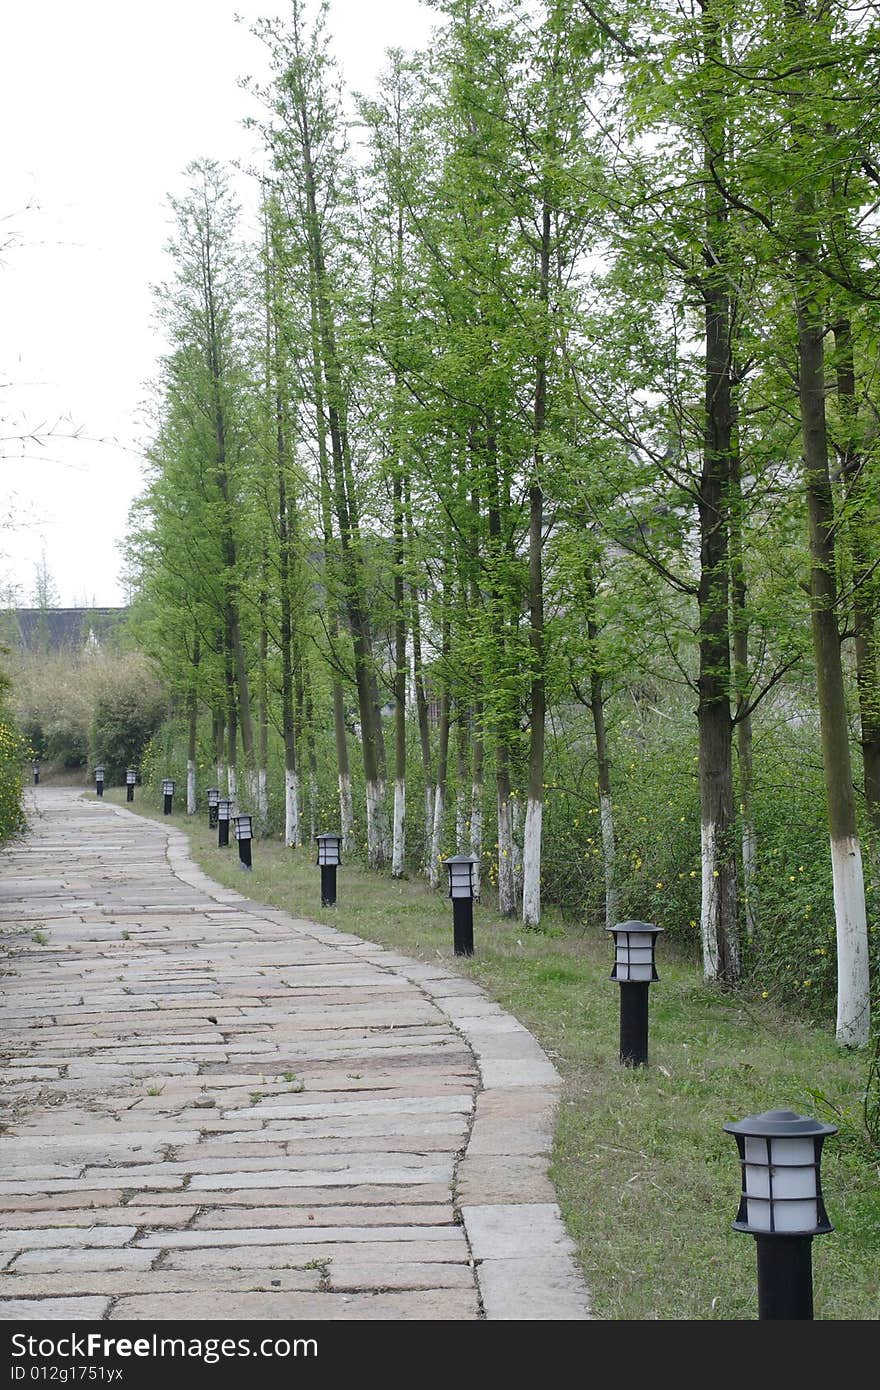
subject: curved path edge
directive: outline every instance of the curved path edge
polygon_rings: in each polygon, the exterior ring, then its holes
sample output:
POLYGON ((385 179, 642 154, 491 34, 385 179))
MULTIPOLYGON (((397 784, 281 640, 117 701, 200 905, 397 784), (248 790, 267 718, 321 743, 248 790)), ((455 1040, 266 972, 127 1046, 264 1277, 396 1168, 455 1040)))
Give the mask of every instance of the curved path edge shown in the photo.
MULTIPOLYGON (((335 946, 357 943, 359 957, 404 978, 421 990, 449 1020, 472 1050, 481 1080, 467 1144, 456 1168, 454 1200, 470 1245, 485 1318, 497 1320, 591 1320, 590 1296, 574 1256, 574 1244, 566 1230, 548 1171, 562 1078, 532 1034, 474 982, 451 971, 425 964, 356 936, 260 903, 261 916, 335 946)), ((225 904, 257 902, 212 880, 192 859, 186 833, 166 825, 168 865, 180 880, 225 904)), ((134 816, 122 807, 113 807, 118 815, 134 816)))

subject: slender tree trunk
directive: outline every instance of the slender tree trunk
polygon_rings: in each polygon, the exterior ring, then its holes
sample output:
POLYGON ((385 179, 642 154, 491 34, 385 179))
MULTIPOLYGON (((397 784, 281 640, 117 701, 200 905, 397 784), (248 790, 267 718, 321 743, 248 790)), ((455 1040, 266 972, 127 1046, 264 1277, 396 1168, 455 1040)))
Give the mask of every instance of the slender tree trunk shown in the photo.
POLYGON ((218 789, 223 789, 226 775, 225 750, 225 722, 222 710, 215 709, 212 719, 215 755, 215 761, 218 789))
POLYGON ((757 842, 752 803, 753 763, 751 714, 747 712, 749 677, 749 631, 747 609, 747 592, 742 534, 743 518, 743 503, 740 461, 736 428, 734 424, 731 452, 730 483, 730 559, 732 614, 734 684, 736 696, 736 740, 739 777, 743 879, 743 903, 746 932, 749 939, 755 938, 758 924, 757 883, 757 842))
POLYGON ((469 838, 469 814, 471 794, 467 753, 469 717, 467 710, 459 704, 457 708, 456 728, 456 790, 455 835, 456 853, 466 853, 470 851, 469 838))
POLYGON ((472 772, 470 826, 470 851, 477 861, 473 869, 474 892, 477 898, 481 894, 481 875, 483 840, 484 768, 485 747, 482 725, 482 704, 478 703, 475 709, 471 767, 472 772))
POLYGON ((588 569, 587 586, 590 608, 587 624, 588 641, 590 656, 590 704, 596 747, 600 824, 605 892, 605 925, 610 926, 617 923, 616 848, 610 760, 607 738, 604 683, 598 654, 599 640, 598 622, 595 615, 596 591, 592 570, 588 569))
MULTIPOLYGON (((316 833, 317 802, 318 796, 318 776, 314 729, 315 723, 311 681, 308 668, 303 664, 302 675, 304 694, 304 710, 305 720, 304 727, 309 774, 308 779, 308 797, 310 832, 310 842, 314 842, 316 833)), ((351 806, 349 797, 349 832, 351 835, 351 806)))
POLYGON ((835 523, 829 467, 825 403, 824 332, 812 268, 819 254, 812 194, 801 198, 802 245, 797 255, 799 392, 804 460, 804 476, 809 524, 811 621, 817 676, 821 738, 830 834, 837 945, 838 987, 836 1037, 841 1046, 863 1046, 868 1042, 870 1030, 870 997, 866 908, 860 846, 853 789, 845 690, 836 607, 835 523))
MULTIPOLYGON (((437 772, 428 877, 432 887, 436 888, 440 880, 441 859, 445 814, 450 724, 450 698, 448 688, 444 685, 440 700, 440 712, 437 772)), ((446 582, 444 582, 444 607, 441 640, 441 665, 444 673, 448 668, 450 637, 450 621, 449 598, 446 582)))
POLYGON ((430 735, 428 704, 422 671, 421 639, 418 612, 418 593, 411 590, 413 654, 413 681, 415 692, 424 785, 425 813, 424 868, 429 865, 433 816, 434 794, 435 787, 430 735))
POLYGON ((226 656, 226 679, 227 701, 226 727, 227 741, 227 786, 228 796, 235 804, 238 792, 237 757, 238 724, 235 679, 231 651, 227 645, 226 656))
MULTIPOLYGON (((717 190, 712 171, 723 169, 727 143, 726 116, 711 93, 707 96, 704 123, 705 194, 707 265, 703 278, 705 338, 705 427, 698 507, 700 535, 698 720, 702 882, 701 927, 704 978, 732 986, 740 982, 741 968, 737 915, 737 867, 731 837, 734 822, 729 611, 729 487, 732 432, 731 367, 731 315, 727 274, 728 215, 723 197, 717 190)), ((721 25, 715 0, 709 0, 702 10, 705 60, 708 70, 723 58, 721 25)))
POLYGON ((880 617, 880 589, 876 574, 879 548, 876 537, 876 498, 872 498, 868 489, 866 465, 858 446, 858 409, 851 325, 842 315, 834 325, 836 383, 843 433, 841 453, 841 472, 847 487, 847 500, 851 515, 848 531, 852 568, 852 612, 863 768, 863 784, 870 835, 869 843, 872 861, 872 876, 880 891, 880 643, 878 639, 878 621, 880 617))
POLYGON ((197 635, 194 640, 192 662, 193 667, 191 687, 188 702, 188 736, 186 800, 187 814, 191 816, 196 814, 196 756, 198 704, 196 686, 196 678, 200 661, 200 643, 197 635))
MULTIPOLYGON (((393 479, 393 595, 395 619, 395 668, 394 672, 395 732, 395 774, 391 877, 400 878, 405 875, 406 830, 406 691, 407 657, 404 570, 405 566, 403 484, 399 463, 395 468, 393 479)), ((395 396, 399 396, 399 387, 395 382, 395 396)))
POLYGON ((292 548, 287 479, 287 446, 281 397, 276 397, 276 460, 278 499, 280 619, 281 631, 281 708, 285 766, 285 811, 284 842, 286 846, 296 846, 300 841, 299 808, 299 782, 294 707, 293 658, 293 629, 291 591, 292 548))

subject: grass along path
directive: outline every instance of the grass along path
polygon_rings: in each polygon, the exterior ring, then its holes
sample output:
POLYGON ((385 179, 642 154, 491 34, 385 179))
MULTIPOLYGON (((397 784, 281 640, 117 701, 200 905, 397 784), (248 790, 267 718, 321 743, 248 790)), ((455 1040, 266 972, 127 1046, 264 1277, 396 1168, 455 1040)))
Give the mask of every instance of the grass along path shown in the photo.
MULTIPOLYGON (((619 988, 610 979, 612 947, 604 932, 552 929, 528 933, 486 904, 474 904, 475 956, 469 960, 453 956, 451 903, 417 879, 398 881, 348 862, 338 870, 336 907, 322 909, 315 847, 287 849, 276 840, 253 841, 253 872, 240 869, 235 843, 221 851, 205 817, 165 816, 140 790, 128 809, 172 825, 188 834, 193 858, 211 877, 254 899, 456 970, 475 980, 534 1033, 565 1079, 550 1173, 593 1300, 595 1316, 602 1319, 750 1320, 757 1317, 755 1240, 730 1229, 738 1206, 740 1179, 735 1141, 723 1131, 723 1123, 772 1108, 788 1108, 838 1124, 841 1132, 826 1141, 822 1171, 823 1191, 834 1232, 813 1242, 815 1318, 875 1321, 880 1315, 880 1151, 870 1143, 861 1120, 868 1057, 839 1050, 831 1034, 783 1016, 767 1001, 706 987, 697 964, 676 955, 661 936, 657 954, 660 981, 651 988, 649 1067, 633 1070, 619 1065, 619 988)), ((125 792, 113 789, 104 798, 125 805, 125 792)))

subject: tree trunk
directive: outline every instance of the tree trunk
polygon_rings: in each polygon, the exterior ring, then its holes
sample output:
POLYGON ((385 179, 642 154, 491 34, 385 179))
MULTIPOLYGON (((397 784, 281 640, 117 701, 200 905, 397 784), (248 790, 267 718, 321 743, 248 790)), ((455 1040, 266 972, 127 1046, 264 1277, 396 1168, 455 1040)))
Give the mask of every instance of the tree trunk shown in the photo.
POLYGON ((197 805, 196 796, 196 757, 198 704, 196 686, 196 679, 200 658, 200 645, 198 635, 194 640, 192 662, 193 666, 192 681, 188 702, 188 738, 186 802, 188 815, 192 816, 196 814, 197 805))
POLYGON ((819 252, 812 195, 801 199, 802 246, 797 255, 797 290, 799 392, 804 460, 804 478, 809 523, 811 622, 817 677, 821 738, 830 835, 837 944, 838 982, 836 1036, 842 1046, 864 1046, 870 1035, 870 1001, 866 903, 852 779, 847 711, 837 615, 834 513, 829 467, 825 404, 824 333, 812 267, 819 252))
POLYGON ((475 710, 471 766, 472 777, 471 790, 470 834, 470 851, 476 860, 473 871, 474 895, 479 898, 481 891, 481 867, 483 842, 484 756, 484 740, 482 726, 482 705, 478 704, 475 710))
MULTIPOLYGON (((400 464, 395 467, 393 479, 393 596, 395 620, 394 718, 395 722, 395 773, 391 877, 400 878, 405 875, 406 779, 406 689, 407 659, 404 569, 405 564, 403 486, 400 464)), ((395 381, 395 397, 400 393, 395 381)))
POLYGON ((743 520, 743 502, 739 450, 734 423, 731 451, 730 484, 730 562, 732 613, 734 686, 736 695, 736 740, 739 775, 739 789, 743 878, 743 904, 746 932, 749 939, 755 938, 758 924, 757 883, 757 841, 752 804, 753 756, 752 720, 747 708, 749 689, 749 633, 746 603, 747 595, 742 534, 743 520))
POLYGON ((865 802, 870 834, 869 844, 872 862, 872 875, 880 890, 880 644, 878 640, 878 620, 880 616, 880 587, 877 580, 876 501, 869 492, 866 465, 858 447, 858 409, 851 326, 846 318, 840 317, 834 326, 836 383, 843 433, 841 456, 841 473, 847 488, 847 503, 851 513, 848 530, 852 569, 852 608, 865 802))
MULTIPOLYGON (((724 167, 727 143, 726 116, 711 91, 706 98, 704 125, 706 264, 702 285, 705 332, 705 424, 698 506, 700 536, 698 721, 702 883, 701 930, 704 978, 731 986, 739 984, 741 969, 737 914, 737 867, 731 839, 734 816, 733 793, 729 594, 729 486, 732 434, 730 293, 726 269, 728 234, 726 205, 715 184, 712 172, 724 167)), ((724 57, 721 28, 715 0, 710 0, 702 10, 705 62, 709 70, 724 57)))

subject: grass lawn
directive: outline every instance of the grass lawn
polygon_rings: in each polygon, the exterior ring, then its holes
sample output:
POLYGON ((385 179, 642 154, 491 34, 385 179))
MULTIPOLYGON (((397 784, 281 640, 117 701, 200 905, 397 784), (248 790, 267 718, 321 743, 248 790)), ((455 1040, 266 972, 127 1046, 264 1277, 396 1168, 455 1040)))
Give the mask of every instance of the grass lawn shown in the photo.
MULTIPOLYGON (((612 949, 605 932, 565 929, 550 912, 540 933, 499 917, 490 903, 474 905, 475 957, 453 957, 451 903, 417 879, 398 881, 347 862, 337 872, 338 902, 322 909, 315 848, 285 849, 278 840, 253 841, 253 872, 240 870, 235 844, 221 851, 205 817, 163 816, 139 791, 130 809, 186 831, 194 858, 210 876, 254 899, 445 966, 475 980, 534 1033, 565 1079, 550 1174, 600 1319, 754 1319, 757 1315, 755 1242, 732 1229, 741 1183, 736 1146, 723 1124, 772 1108, 792 1109, 839 1125, 839 1133, 826 1140, 821 1181, 834 1232, 813 1242, 815 1318, 870 1321, 880 1317, 880 1150, 869 1142, 861 1114, 869 1058, 839 1050, 832 1034, 784 1016, 769 1001, 707 987, 696 962, 679 957, 661 935, 657 955, 660 980, 651 988, 649 1067, 631 1070, 619 1064, 619 987, 610 980, 612 949)), ((125 791, 113 789, 104 798, 125 805, 125 791)))

